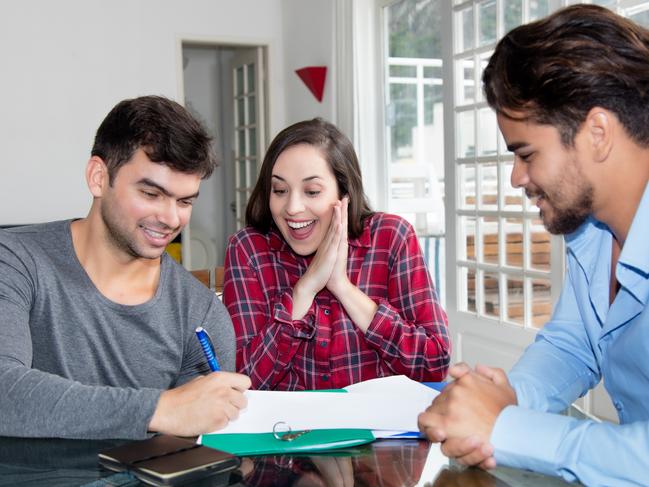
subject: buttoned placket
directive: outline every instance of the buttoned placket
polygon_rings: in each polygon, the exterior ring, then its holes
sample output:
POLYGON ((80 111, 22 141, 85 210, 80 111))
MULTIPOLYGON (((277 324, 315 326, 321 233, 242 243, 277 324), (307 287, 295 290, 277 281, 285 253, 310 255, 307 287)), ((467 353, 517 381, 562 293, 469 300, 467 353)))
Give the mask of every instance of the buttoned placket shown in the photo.
POLYGON ((319 363, 324 364, 317 372, 320 380, 325 388, 329 386, 331 379, 329 367, 329 346, 331 341, 332 321, 332 316, 331 301, 327 300, 319 300, 317 308, 318 309, 316 323, 316 340, 315 355, 319 363))

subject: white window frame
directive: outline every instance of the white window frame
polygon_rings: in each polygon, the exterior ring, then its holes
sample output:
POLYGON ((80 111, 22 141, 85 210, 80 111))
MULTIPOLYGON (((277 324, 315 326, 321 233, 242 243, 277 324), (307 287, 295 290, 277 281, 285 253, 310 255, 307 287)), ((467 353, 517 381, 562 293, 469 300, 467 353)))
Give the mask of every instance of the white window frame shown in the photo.
MULTIPOLYGON (((388 210, 389 179, 383 141, 385 124, 383 108, 385 103, 384 80, 382 64, 385 54, 384 31, 385 27, 381 12, 383 8, 399 0, 356 0, 352 2, 336 0, 340 14, 351 15, 352 21, 347 23, 347 47, 351 35, 353 76, 347 78, 344 85, 338 85, 339 91, 352 84, 354 114, 345 120, 353 120, 353 131, 351 135, 359 154, 366 190, 375 209, 384 211, 388 210)), ((458 179, 456 175, 456 118, 455 89, 444 89, 444 113, 446 233, 446 307, 452 329, 456 322, 463 322, 479 336, 490 339, 492 327, 502 327, 525 331, 511 341, 511 354, 508 360, 494 364, 508 368, 519 356, 519 351, 532 341, 537 332, 536 328, 511 324, 502 319, 487 319, 459 310, 461 292, 457 276, 458 256, 457 245, 459 241, 456 220, 458 213, 458 179)), ((555 237, 550 241, 552 253, 550 279, 552 303, 556 303, 564 279, 565 251, 562 237, 555 237)), ((442 24, 442 38, 449 41, 444 43, 444 87, 454 87, 455 79, 453 43, 453 20, 442 24)), ((620 13, 630 15, 646 9, 646 0, 613 0, 606 6, 620 13)), ((447 0, 442 3, 447 19, 453 19, 453 10, 485 0, 447 0)), ((580 2, 569 0, 553 0, 550 11, 565 5, 580 2)), ((462 339, 454 344, 455 360, 461 359, 462 339)), ((530 0, 523 0, 523 24, 531 20, 526 17, 530 0)), ((345 121, 343 104, 338 104, 338 117, 345 121)), ((497 0, 498 18, 501 19, 502 0, 497 0)), ((489 51, 492 46, 474 50, 476 54, 489 51)), ((493 216, 507 216, 500 207, 493 216)), ((498 26, 498 39, 504 34, 502 26, 498 26)), ((509 156, 498 156, 500 160, 514 160, 509 156)), ((486 102, 482 101, 476 107, 487 107, 486 102)), ((499 242, 501 255, 503 242, 499 242)))

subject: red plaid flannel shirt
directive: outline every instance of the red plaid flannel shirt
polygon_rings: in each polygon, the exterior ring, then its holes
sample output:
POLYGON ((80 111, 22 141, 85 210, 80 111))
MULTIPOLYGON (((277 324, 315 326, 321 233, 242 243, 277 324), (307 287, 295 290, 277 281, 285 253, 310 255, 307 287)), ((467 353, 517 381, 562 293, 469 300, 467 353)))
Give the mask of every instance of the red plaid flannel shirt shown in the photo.
POLYGON ((312 258, 296 255, 274 227, 266 235, 248 227, 231 236, 226 253, 223 300, 233 321, 237 343, 237 370, 251 377, 253 389, 301 390, 339 388, 361 381, 384 376, 402 374, 418 381, 440 381, 445 377, 450 359, 450 344, 447 332, 447 317, 439 302, 412 225, 400 217, 382 213, 376 213, 366 220, 362 236, 349 240, 348 273, 350 280, 378 304, 378 309, 365 334, 354 325, 342 306, 326 288, 317 294, 307 314, 301 320, 292 320, 292 290, 298 280, 305 272, 312 258))

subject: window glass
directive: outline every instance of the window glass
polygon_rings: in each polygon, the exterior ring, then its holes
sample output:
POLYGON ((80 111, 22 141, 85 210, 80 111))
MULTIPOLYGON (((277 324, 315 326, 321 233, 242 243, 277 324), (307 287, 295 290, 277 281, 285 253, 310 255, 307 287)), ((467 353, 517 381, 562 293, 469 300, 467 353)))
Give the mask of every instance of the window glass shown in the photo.
POLYGON ((496 0, 489 0, 478 3, 479 45, 482 46, 492 44, 496 41, 496 0))
POLYGON ((536 327, 546 312, 547 305, 551 302, 550 290, 551 274, 551 238, 538 219, 538 209, 527 201, 522 190, 511 186, 513 156, 507 150, 498 129, 496 115, 485 103, 481 88, 481 77, 492 53, 499 36, 526 21, 549 13, 549 2, 542 0, 476 0, 464 2, 454 10, 455 42, 454 56, 456 83, 454 105, 456 205, 456 223, 459 229, 457 264, 462 271, 458 274, 461 295, 468 296, 462 305, 467 310, 470 296, 478 316, 517 324, 527 328, 536 327), (467 278, 469 263, 476 266, 477 286, 467 278))
MULTIPOLYGON (((425 255, 431 276, 439 276, 441 271, 439 263, 444 261, 444 213, 444 88, 443 81, 445 68, 442 61, 442 8, 448 0, 401 0, 383 7, 386 52, 383 61, 386 101, 384 116, 385 122, 384 152, 388 165, 388 211, 400 215, 412 224, 419 238, 422 248, 436 250, 425 255)), ((475 141, 466 141, 472 148, 475 152, 475 141)), ((443 298, 444 292, 438 288, 438 293, 443 298)), ((438 282, 444 282, 443 277, 438 282)))

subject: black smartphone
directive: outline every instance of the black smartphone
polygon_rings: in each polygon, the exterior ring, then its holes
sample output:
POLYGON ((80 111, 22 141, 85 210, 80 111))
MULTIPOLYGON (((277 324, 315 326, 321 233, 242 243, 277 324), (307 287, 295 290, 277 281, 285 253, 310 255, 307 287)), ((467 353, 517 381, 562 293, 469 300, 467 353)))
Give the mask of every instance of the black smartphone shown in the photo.
POLYGON ((169 435, 158 435, 146 440, 138 441, 100 452, 98 461, 106 468, 117 471, 128 471, 145 483, 165 486, 186 484, 210 476, 227 473, 237 468, 240 463, 240 459, 232 454, 200 445, 190 440, 169 435))

